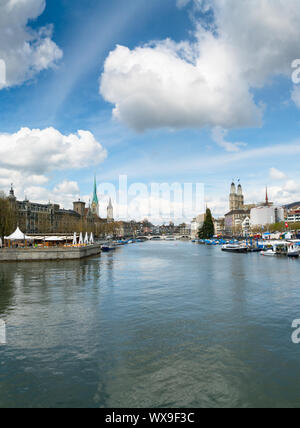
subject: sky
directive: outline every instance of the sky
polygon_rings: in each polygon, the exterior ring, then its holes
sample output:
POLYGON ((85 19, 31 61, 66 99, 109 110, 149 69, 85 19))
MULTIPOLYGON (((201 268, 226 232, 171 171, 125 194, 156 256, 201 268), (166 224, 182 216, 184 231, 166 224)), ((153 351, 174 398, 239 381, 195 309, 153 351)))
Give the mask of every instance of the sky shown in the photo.
MULTIPOLYGON (((298 167, 300 152, 300 72, 300 43, 300 2, 296 0, 126 0, 0 0, 0 184, 0 189, 7 193, 12 182, 19 200, 26 198, 36 202, 55 202, 68 209, 79 197, 87 202, 92 196, 94 175, 97 176, 101 215, 105 216, 108 199, 105 190, 113 185, 118 188, 119 175, 127 175, 129 187, 140 183, 150 189, 150 183, 204 183, 205 202, 217 217, 224 215, 228 209, 228 196, 232 180, 241 181, 248 204, 264 200, 267 185, 270 199, 280 205, 300 200, 300 172, 298 167), (5 63, 5 80, 1 75, 5 63)), ((149 217, 149 200, 155 208, 166 203, 163 195, 133 194, 129 197, 135 201, 129 216, 137 218, 149 217)), ((194 207, 175 220, 190 221, 200 207, 194 207)), ((124 203, 112 192, 115 211, 124 203)), ((152 220, 168 221, 168 213, 152 220)), ((172 201, 172 208, 181 202, 172 201)))

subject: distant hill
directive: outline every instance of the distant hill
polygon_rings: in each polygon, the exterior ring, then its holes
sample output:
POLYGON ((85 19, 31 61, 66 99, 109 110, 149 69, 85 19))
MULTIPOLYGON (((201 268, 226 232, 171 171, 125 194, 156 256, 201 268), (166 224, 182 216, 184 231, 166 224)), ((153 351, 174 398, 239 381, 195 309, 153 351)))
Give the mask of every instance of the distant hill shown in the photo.
POLYGON ((290 209, 294 209, 292 208, 298 207, 300 206, 300 202, 295 202, 284 206, 284 208, 289 210, 290 209))

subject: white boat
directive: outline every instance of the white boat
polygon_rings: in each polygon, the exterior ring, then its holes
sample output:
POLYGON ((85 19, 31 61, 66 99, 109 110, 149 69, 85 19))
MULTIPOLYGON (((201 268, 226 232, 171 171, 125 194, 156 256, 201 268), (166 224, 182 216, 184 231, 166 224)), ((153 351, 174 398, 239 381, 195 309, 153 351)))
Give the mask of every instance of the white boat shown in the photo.
POLYGON ((248 251, 248 250, 247 246, 239 244, 226 244, 222 246, 222 251, 226 252, 241 253, 247 253, 248 251))
POLYGON ((269 249, 271 250, 263 251, 262 250, 261 255, 264 256, 275 256, 277 255, 276 251, 273 250, 273 249, 269 249))
POLYGON ((287 256, 289 257, 298 258, 300 254, 300 248, 294 245, 290 246, 289 245, 287 256))

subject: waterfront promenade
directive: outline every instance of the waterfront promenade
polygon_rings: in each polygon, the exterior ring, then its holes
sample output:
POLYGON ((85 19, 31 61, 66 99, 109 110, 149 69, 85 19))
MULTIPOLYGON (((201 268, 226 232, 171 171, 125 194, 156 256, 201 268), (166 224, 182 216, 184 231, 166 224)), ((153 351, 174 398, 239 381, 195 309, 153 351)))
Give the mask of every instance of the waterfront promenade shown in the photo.
POLYGON ((57 260, 80 259, 92 256, 101 253, 101 247, 99 243, 94 245, 82 246, 77 248, 73 247, 60 247, 38 248, 4 248, 0 249, 0 262, 30 261, 42 261, 57 260))

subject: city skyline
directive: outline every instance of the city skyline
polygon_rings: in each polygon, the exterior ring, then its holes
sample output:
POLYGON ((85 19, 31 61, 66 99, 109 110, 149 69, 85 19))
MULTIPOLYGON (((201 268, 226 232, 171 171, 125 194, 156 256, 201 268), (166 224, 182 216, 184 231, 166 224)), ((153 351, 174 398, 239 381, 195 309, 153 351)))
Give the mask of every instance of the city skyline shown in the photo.
POLYGON ((294 61, 300 57, 298 20, 300 7, 294 0, 288 8, 281 2, 263 1, 263 11, 257 9, 257 1, 245 1, 243 7, 236 6, 239 21, 230 16, 234 2, 166 0, 162 3, 157 0, 124 3, 120 0, 110 2, 87 0, 84 5, 78 0, 68 2, 28 0, 29 9, 20 3, 9 10, 7 0, 0 5, 1 14, 4 18, 1 30, 4 36, 6 28, 14 28, 15 40, 0 40, 0 59, 6 62, 6 84, 0 87, 0 190, 8 191, 12 181, 19 197, 42 202, 53 200, 68 208, 79 195, 87 203, 90 197, 91 170, 97 175, 98 183, 107 182, 117 185, 119 175, 127 174, 129 183, 204 183, 206 200, 217 218, 228 210, 228 188, 233 176, 242 180, 246 201, 253 204, 263 200, 267 184, 270 198, 279 205, 300 200, 299 172, 297 166, 299 123, 299 85, 292 80, 294 61), (259 48, 267 43, 268 53, 259 48), (278 36, 283 37, 282 45, 278 43, 278 36), (282 31, 278 32, 278 21, 282 31))

